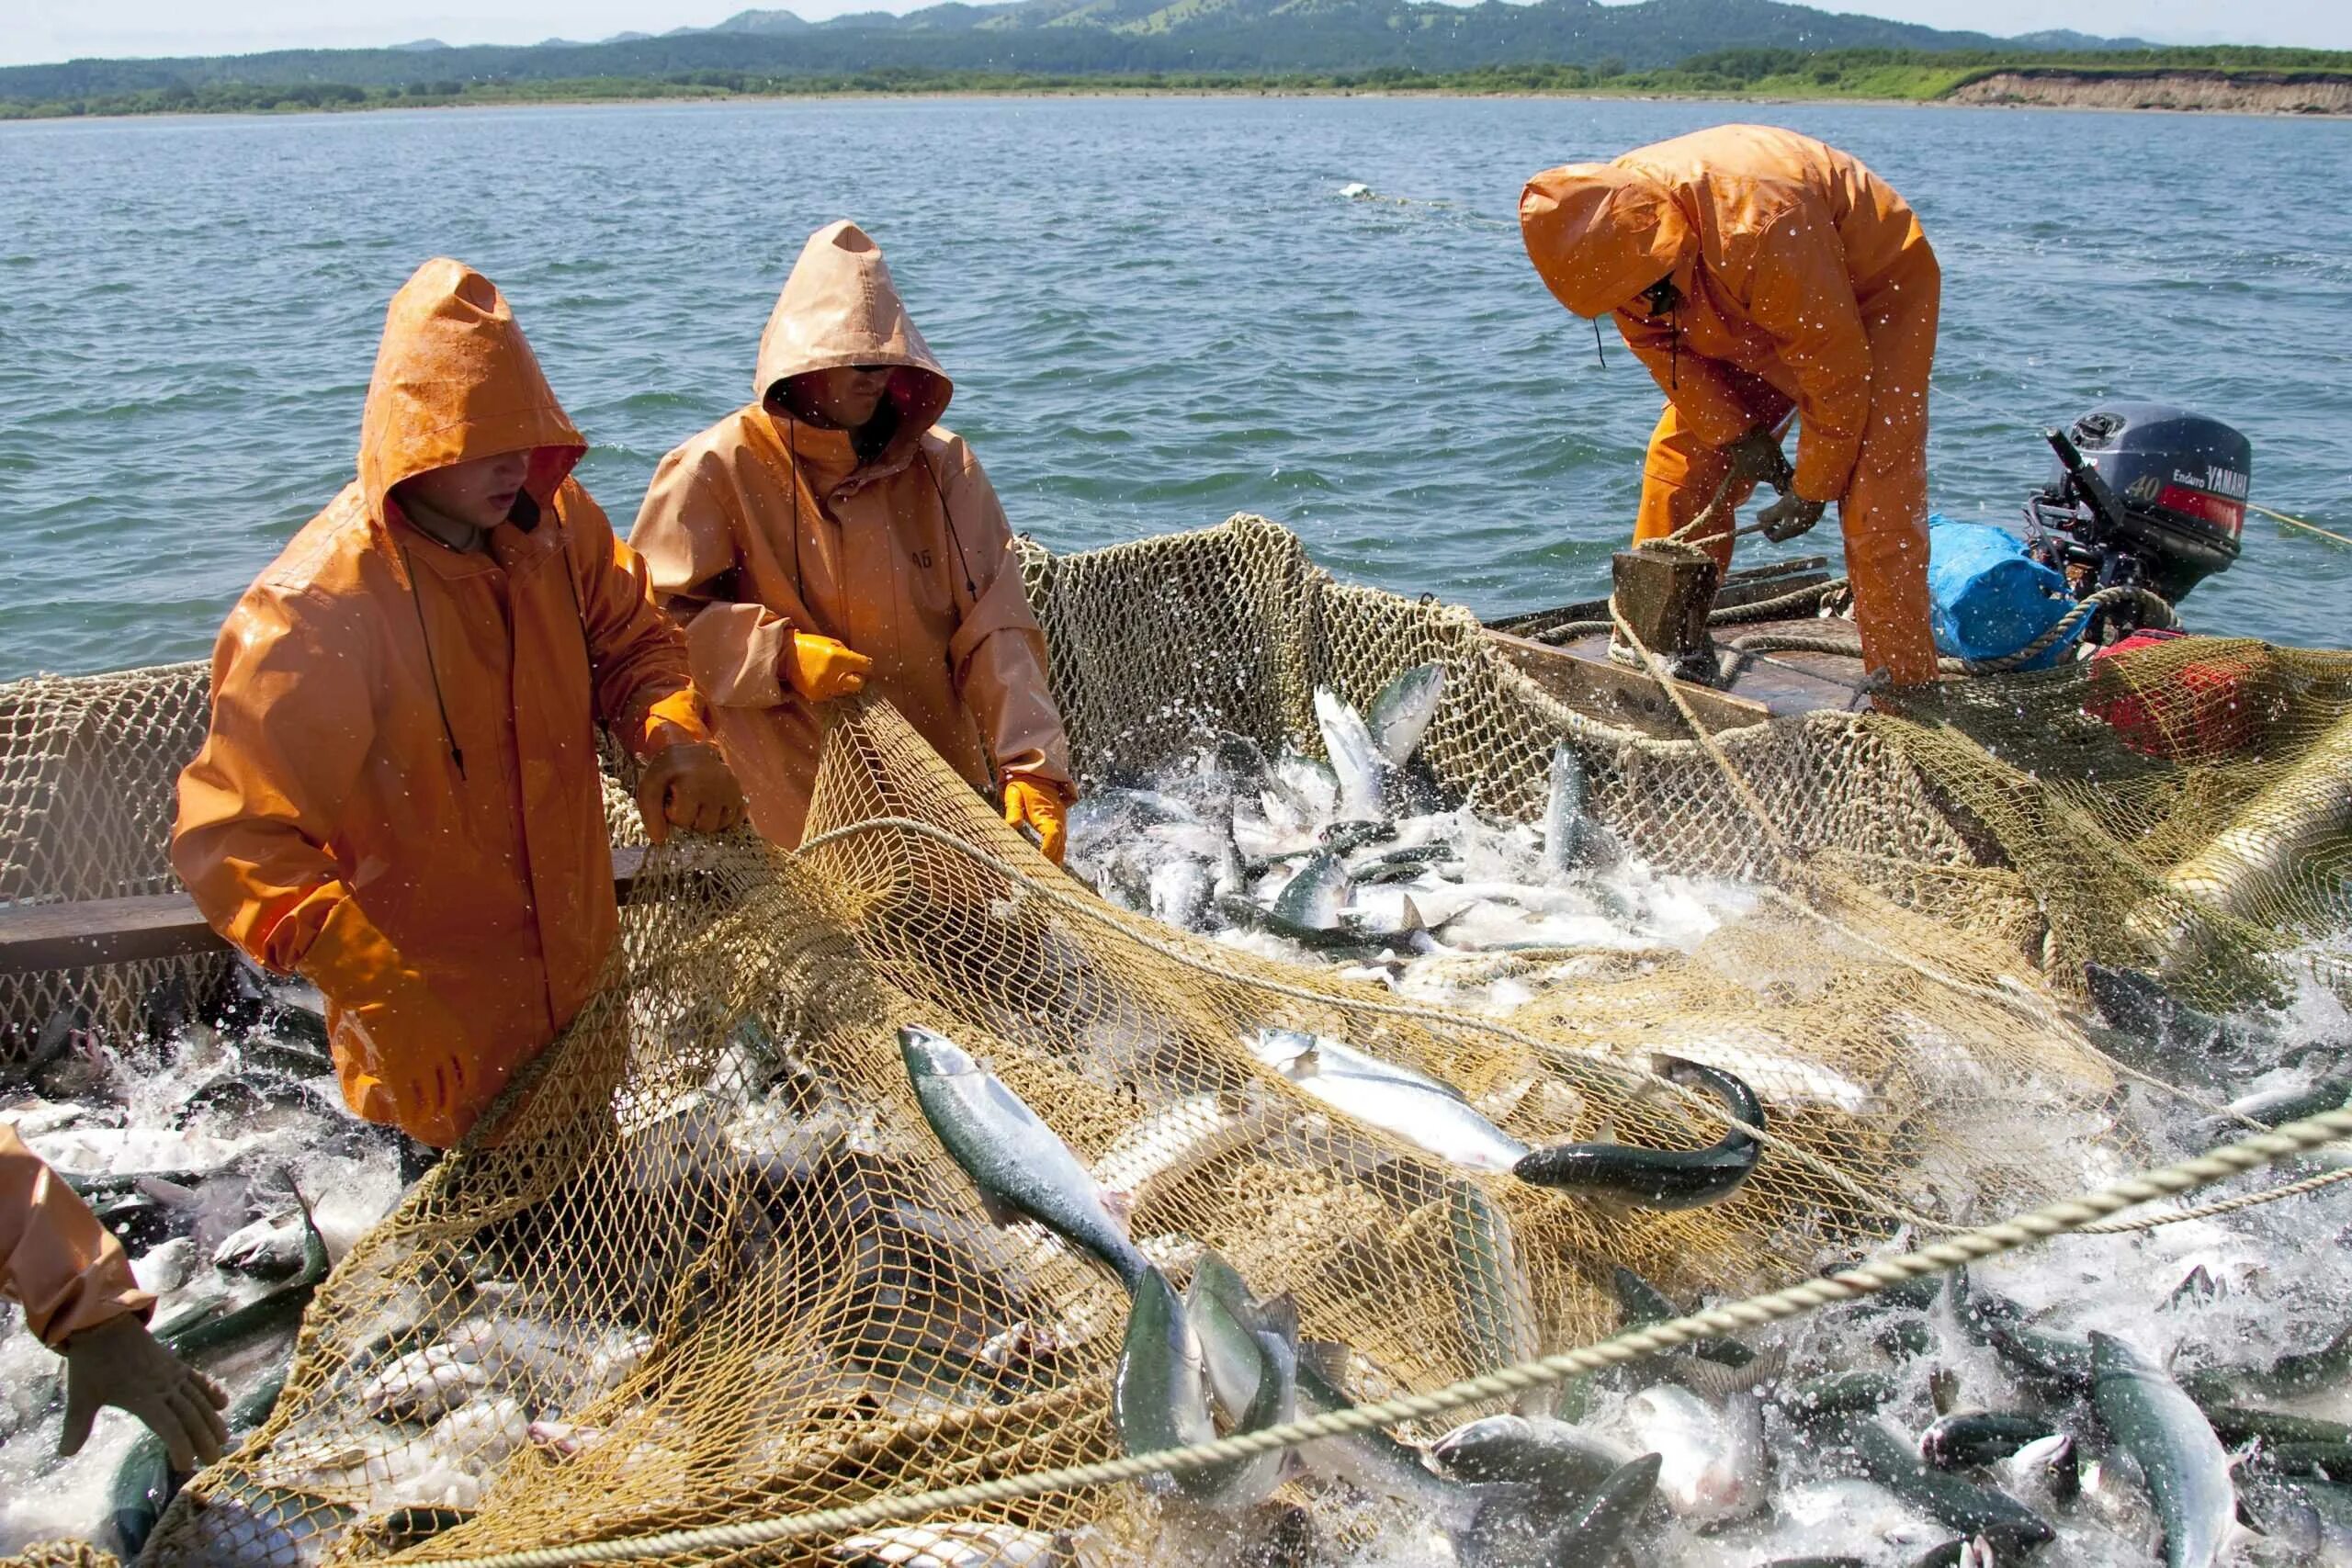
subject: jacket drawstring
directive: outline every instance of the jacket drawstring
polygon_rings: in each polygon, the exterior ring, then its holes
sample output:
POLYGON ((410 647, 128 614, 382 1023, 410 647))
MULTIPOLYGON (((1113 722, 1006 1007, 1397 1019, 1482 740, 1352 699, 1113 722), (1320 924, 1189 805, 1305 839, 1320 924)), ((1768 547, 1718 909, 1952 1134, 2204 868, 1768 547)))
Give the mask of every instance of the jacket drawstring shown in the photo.
POLYGON ((431 683, 433 688, 439 717, 450 756, 462 782, 467 776, 461 750, 457 742, 449 717, 423 608, 420 581, 414 568, 413 557, 404 541, 397 541, 408 579, 431 683))
POLYGON ((1596 316, 1592 320, 1595 340, 1596 355, 1600 368, 1606 369, 1606 361, 1601 334, 1600 318, 1596 316))

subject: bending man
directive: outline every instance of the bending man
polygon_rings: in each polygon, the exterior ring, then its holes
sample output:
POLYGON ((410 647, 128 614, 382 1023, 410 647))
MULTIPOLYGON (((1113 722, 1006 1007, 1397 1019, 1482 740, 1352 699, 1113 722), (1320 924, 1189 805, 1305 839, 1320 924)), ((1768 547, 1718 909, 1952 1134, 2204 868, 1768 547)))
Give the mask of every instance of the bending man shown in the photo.
MULTIPOLYGON (((1765 127, 1723 126, 1634 151, 1607 164, 1572 164, 1539 174, 1524 189, 1520 216, 1528 254, 1551 291, 1578 316, 1609 315, 1668 396, 1648 450, 1635 539, 1663 537, 1690 522, 1730 479, 1721 528, 1758 480, 1785 476, 1779 437, 1793 410, 1803 423, 1792 480, 1758 518, 1775 541, 1796 536, 1837 501, 1867 667, 1903 685, 1936 675, 1927 587, 1926 411, 1939 303, 1939 266, 1910 208, 1855 158, 1800 134, 1765 127)), ((1729 564, 1726 536, 1708 543, 1720 563, 1729 564)))
POLYGON ((84 1201, 27 1146, 11 1125, 0 1122, 0 1292, 23 1306, 28 1332, 66 1358, 67 1402, 59 1452, 71 1456, 85 1445, 98 1407, 116 1404, 136 1416, 164 1443, 174 1472, 185 1473, 219 1458, 226 1442, 225 1391, 162 1346, 144 1326, 156 1298, 139 1288, 119 1242, 105 1229, 84 1201))
POLYGON ((980 465, 962 438, 937 424, 954 387, 907 315, 878 248, 856 225, 840 220, 810 237, 785 287, 760 343, 752 401, 670 453, 660 465, 629 540, 648 565, 658 600, 685 628, 696 683, 711 705, 719 739, 747 790, 753 824, 772 841, 794 847, 802 835, 821 740, 814 705, 871 684, 978 790, 999 793, 1006 820, 1034 829, 1046 854, 1059 862, 1072 788, 1063 724, 1048 688, 1045 641, 1025 599, 1006 517, 980 465))
POLYGON ((723 829, 741 818, 741 795, 707 734, 681 639, 650 603, 640 567, 570 472, 585 450, 496 288, 460 263, 437 259, 424 265, 392 299, 363 417, 357 476, 261 575, 230 615, 215 649, 210 735, 181 777, 172 860, 209 922, 260 964, 309 976, 327 998, 329 1035, 345 1100, 356 1112, 442 1148, 462 1137, 512 1074, 549 1044, 589 997, 617 930, 595 730, 599 722, 647 762, 638 801, 650 835, 723 829))

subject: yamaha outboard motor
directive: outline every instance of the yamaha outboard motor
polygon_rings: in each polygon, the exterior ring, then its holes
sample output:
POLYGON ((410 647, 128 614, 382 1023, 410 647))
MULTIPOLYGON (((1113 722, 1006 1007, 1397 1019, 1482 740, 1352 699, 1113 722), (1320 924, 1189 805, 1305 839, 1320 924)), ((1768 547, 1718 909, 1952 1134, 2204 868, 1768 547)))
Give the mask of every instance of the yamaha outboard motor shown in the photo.
MULTIPOLYGON (((2176 604, 2207 576, 2227 569, 2239 556, 2252 466, 2247 438, 2227 424, 2169 405, 2118 401, 2082 415, 2068 430, 2043 432, 2058 459, 2053 479, 2025 505, 2032 529, 2028 553, 2063 573, 2076 599, 2119 584, 2143 587, 2176 604)), ((2141 618, 2128 604, 2113 606, 2102 618, 2105 641, 2133 629, 2141 618)))

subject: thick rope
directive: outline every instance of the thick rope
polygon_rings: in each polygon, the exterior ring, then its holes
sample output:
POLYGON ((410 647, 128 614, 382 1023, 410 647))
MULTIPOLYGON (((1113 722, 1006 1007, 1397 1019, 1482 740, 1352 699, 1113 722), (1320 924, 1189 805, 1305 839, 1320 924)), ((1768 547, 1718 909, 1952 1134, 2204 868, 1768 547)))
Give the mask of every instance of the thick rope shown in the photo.
POLYGON ((2319 1190, 2352 1179, 2352 1165, 2272 1189, 2214 1201, 2185 1210, 2170 1211, 2150 1216, 2108 1220, 2079 1227, 2077 1234, 2096 1235, 2143 1232, 2175 1224, 2220 1216, 2319 1190))
POLYGON ((1436 1391, 1349 1407, 1206 1443, 866 1501, 777 1518, 446 1560, 442 1568, 562 1568, 568 1564, 680 1556, 841 1536, 883 1525, 1059 1492, 1079 1491, 1210 1466, 1271 1450, 1433 1417, 1672 1349, 1692 1341, 1753 1329, 2077 1231, 2140 1203, 2188 1192, 2352 1134, 2352 1111, 2336 1111, 2216 1148, 2185 1161, 1901 1255, 1451 1384, 1436 1391))

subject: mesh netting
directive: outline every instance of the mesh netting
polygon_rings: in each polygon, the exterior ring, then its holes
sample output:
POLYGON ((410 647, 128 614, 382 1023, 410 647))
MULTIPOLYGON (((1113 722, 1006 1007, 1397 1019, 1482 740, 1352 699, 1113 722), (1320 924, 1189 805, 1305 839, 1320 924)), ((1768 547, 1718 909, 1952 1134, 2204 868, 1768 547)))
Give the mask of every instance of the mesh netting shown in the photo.
MULTIPOLYGON (((1423 750, 1440 782, 1505 818, 1540 813, 1551 747, 1564 736, 1587 760, 1598 816, 1660 866, 1754 878, 1769 891, 1690 952, 1583 968, 1501 1017, 1460 1012, 1173 931, 1103 903, 1041 861, 883 705, 834 705, 804 852, 786 856, 744 838, 673 843, 648 859, 604 987, 515 1092, 498 1130, 446 1162, 337 1267, 307 1317, 286 1392, 266 1428, 175 1502, 147 1553, 158 1564, 455 1558, 775 1515, 1098 1458, 1116 1450, 1107 1390, 1127 1306, 1116 1280, 1034 1224, 995 1224, 917 1109, 895 1032, 921 1023, 971 1050, 1132 1204, 1136 1243, 1179 1278, 1213 1247, 1262 1294, 1291 1293, 1307 1337, 1344 1345, 1348 1388, 1364 1397, 1425 1387, 1589 1338, 1615 1323, 1607 1274, 1622 1263, 1685 1296, 1749 1292, 1869 1250, 1894 1232, 1974 1224, 2102 1179, 2139 1160, 2111 1071, 2067 1007, 2082 957, 2176 969, 2207 995, 2277 984, 2280 955, 2342 931, 2346 659, 2229 644, 2127 654, 2096 670, 1973 686, 1906 718, 1820 715, 1674 743, 1625 733, 1561 703, 1500 656, 1467 614, 1331 582, 1272 524, 1240 518, 1216 530, 1027 564, 1082 774, 1097 781, 1140 773, 1226 730, 1273 743, 1307 735, 1317 684, 1362 703, 1403 667, 1440 659, 1450 680, 1423 750), (1317 1032, 1448 1080, 1520 1139, 1697 1147, 1726 1132, 1720 1107, 1650 1075, 1656 1052, 1716 1063, 1752 1082, 1771 1112, 1760 1165, 1729 1201, 1679 1213, 1634 1212, 1454 1168, 1308 1099, 1257 1062, 1246 1042, 1266 1026, 1317 1032), (2189 659, 2237 660, 2259 716, 2226 748, 2209 710, 2167 708, 2189 659), (2082 712, 2126 696, 2131 746, 2082 712)), ((1150 1506, 1124 1491, 1035 1497, 981 1517, 1045 1531, 1084 1529, 1111 1558, 1145 1551, 1150 1506)), ((1283 1493, 1335 1543, 1365 1528, 1356 1502, 1309 1479, 1283 1493)), ((741 1558, 822 1557, 822 1548, 755 1548, 741 1558)))

